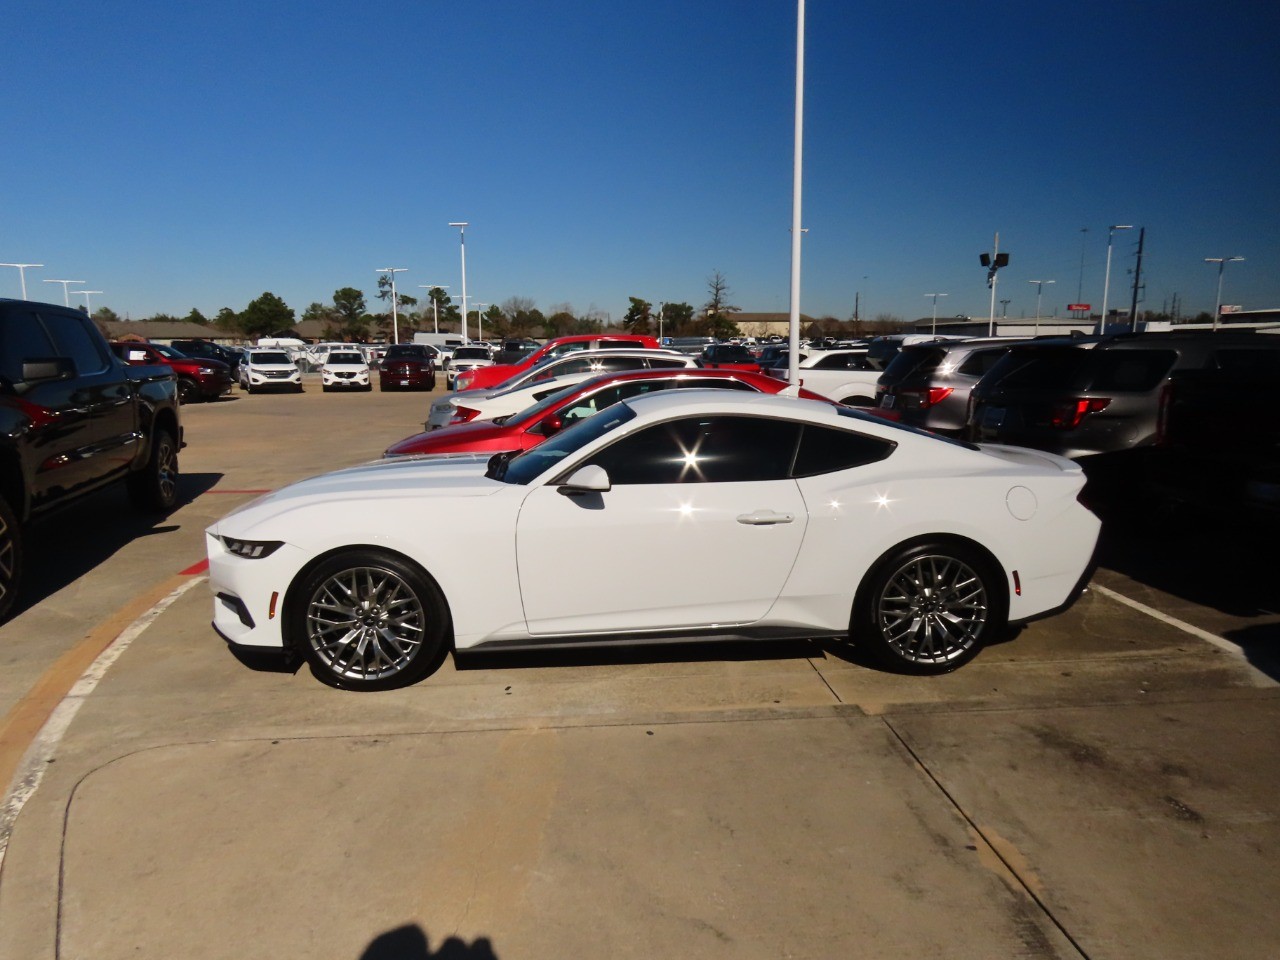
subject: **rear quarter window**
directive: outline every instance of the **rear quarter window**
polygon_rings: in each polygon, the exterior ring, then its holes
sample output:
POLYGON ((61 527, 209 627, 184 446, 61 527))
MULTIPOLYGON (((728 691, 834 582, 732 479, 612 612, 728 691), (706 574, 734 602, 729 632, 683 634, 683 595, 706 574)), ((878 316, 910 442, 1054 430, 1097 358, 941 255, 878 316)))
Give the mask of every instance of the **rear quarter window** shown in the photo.
POLYGON ((849 431, 806 424, 804 427, 793 468, 792 475, 796 478, 810 477, 852 468, 880 461, 889 456, 897 446, 894 442, 849 431))
POLYGON ((1213 369, 1246 375, 1261 375, 1280 376, 1280 349, 1259 349, 1238 349, 1217 351, 1213 359, 1213 369))
POLYGON ((1094 351, 1093 357, 1095 369, 1091 389, 1098 391, 1147 392, 1156 388, 1168 375, 1177 359, 1177 354, 1171 351, 1123 350, 1094 351))

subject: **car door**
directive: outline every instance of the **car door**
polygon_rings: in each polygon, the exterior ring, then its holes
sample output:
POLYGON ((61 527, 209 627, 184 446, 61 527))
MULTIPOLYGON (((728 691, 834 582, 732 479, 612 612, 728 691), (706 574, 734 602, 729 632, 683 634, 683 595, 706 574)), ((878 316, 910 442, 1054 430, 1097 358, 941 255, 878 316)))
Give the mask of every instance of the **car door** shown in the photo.
POLYGON ((601 494, 565 497, 552 482, 530 491, 517 522, 517 562, 527 627, 532 635, 598 634, 724 627, 754 623, 768 612, 790 573, 806 530, 807 514, 796 482, 788 477, 800 429, 790 421, 744 416, 686 417, 644 428, 606 447, 574 467, 597 464, 608 472, 613 488, 601 494))

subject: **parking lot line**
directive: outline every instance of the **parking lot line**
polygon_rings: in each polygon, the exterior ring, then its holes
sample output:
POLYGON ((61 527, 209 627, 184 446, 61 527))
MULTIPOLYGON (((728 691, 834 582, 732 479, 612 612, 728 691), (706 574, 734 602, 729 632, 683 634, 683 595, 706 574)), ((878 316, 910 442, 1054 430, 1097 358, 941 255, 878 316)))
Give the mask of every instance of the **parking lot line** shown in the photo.
POLYGON ((0 808, 0 863, 2 867, 13 825, 23 806, 34 793, 63 734, 84 701, 119 656, 171 604, 206 577, 177 574, 120 609, 54 662, 0 723, 0 782, 7 786, 0 808))

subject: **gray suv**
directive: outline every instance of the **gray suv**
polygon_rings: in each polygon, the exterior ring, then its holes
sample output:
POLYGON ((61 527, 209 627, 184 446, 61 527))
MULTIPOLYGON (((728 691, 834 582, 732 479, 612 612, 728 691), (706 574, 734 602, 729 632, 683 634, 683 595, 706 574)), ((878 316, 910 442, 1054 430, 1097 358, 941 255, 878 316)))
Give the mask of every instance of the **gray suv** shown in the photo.
POLYGON ((1280 351, 1280 336, 1242 333, 1174 332, 1125 335, 1075 343, 1060 340, 1022 344, 1009 350, 972 391, 966 434, 972 440, 1027 446, 1074 458, 1091 457, 1149 446, 1157 441, 1161 404, 1171 376, 1178 371, 1205 370, 1243 373, 1275 361, 1268 351, 1280 351))
POLYGON ((983 338, 978 339, 941 341, 905 346, 890 360, 877 382, 876 405, 882 409, 896 411, 902 423, 947 434, 959 434, 965 428, 970 392, 979 381, 1012 346, 1027 341, 1010 338, 983 338))

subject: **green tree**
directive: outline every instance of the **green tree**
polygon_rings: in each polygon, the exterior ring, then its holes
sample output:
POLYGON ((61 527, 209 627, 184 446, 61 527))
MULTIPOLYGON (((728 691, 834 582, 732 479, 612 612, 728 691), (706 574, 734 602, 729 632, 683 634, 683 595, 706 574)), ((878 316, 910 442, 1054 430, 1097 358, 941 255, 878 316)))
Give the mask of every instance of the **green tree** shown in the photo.
POLYGON ((568 309, 560 309, 543 320, 543 336, 550 338, 565 335, 574 329, 578 319, 568 309))
POLYGON ((333 322, 340 339, 352 341, 363 341, 369 338, 371 319, 368 313, 365 297, 361 291, 352 287, 345 287, 334 290, 332 312, 333 322))
POLYGON ((622 321, 627 330, 634 334, 649 334, 652 318, 652 303, 636 297, 628 297, 630 305, 622 321))
POLYGON ((260 296, 248 304, 244 311, 240 313, 238 318, 240 330, 249 337, 267 336, 277 333, 288 331, 294 323, 295 313, 281 298, 269 292, 265 292, 260 296))
POLYGON ((120 318, 116 312, 108 307, 101 307, 94 311, 92 319, 96 322, 101 322, 110 323, 119 322, 120 318))
POLYGON ((181 322, 176 316, 165 313, 158 313, 147 319, 151 322, 158 323, 172 323, 181 322))
POLYGON ((189 314, 184 319, 188 322, 203 325, 208 325, 209 321, 198 309, 193 307, 189 314))
POLYGON ((234 331, 239 329, 239 315, 228 307, 223 307, 216 314, 214 320, 214 324, 223 330, 229 332, 234 331))

